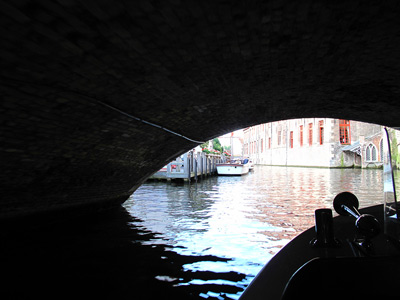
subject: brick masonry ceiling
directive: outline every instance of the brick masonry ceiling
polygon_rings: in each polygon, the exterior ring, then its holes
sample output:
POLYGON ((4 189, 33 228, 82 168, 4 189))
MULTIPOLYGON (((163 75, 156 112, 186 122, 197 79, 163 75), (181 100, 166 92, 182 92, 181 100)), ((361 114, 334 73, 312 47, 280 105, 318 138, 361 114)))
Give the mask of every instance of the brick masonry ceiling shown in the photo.
POLYGON ((203 141, 230 131, 263 122, 302 117, 327 117, 351 119, 399 127, 400 100, 400 5, 398 1, 180 1, 76 1, 72 0, 46 1, 1 1, 0 7, 1 65, 0 72, 2 139, 1 148, 4 165, 1 177, 3 196, 0 202, 1 217, 12 217, 29 213, 97 204, 119 203, 125 200, 146 177, 180 153, 194 147, 196 143, 140 121, 144 120, 198 141, 203 141))

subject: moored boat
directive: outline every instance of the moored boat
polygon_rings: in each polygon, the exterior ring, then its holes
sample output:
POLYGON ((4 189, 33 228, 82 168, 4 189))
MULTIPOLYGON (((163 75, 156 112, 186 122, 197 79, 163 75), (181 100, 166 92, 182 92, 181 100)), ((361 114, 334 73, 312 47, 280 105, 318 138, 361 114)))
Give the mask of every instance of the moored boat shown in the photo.
POLYGON ((222 163, 216 165, 218 175, 233 176, 239 176, 247 174, 249 172, 249 168, 248 164, 238 163, 222 163))
POLYGON ((249 165, 249 171, 253 171, 254 169, 254 164, 252 160, 250 158, 248 163, 249 165))

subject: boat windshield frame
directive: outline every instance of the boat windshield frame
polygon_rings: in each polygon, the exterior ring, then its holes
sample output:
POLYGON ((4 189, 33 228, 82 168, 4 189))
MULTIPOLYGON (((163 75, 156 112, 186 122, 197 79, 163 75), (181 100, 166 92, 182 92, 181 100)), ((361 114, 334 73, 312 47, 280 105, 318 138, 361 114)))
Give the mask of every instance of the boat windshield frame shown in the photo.
POLYGON ((384 228, 385 234, 400 241, 400 219, 399 206, 397 201, 395 184, 393 170, 391 151, 390 142, 390 135, 386 127, 385 127, 382 134, 383 138, 383 142, 382 146, 383 152, 382 151, 383 173, 384 213, 384 228))

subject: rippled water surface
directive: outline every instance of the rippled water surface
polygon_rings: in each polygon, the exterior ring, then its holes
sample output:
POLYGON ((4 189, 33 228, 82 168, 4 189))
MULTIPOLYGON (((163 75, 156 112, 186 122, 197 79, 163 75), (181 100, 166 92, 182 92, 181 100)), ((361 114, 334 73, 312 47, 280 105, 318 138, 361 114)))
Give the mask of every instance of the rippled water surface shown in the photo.
POLYGON ((139 188, 122 207, 92 216, 84 216, 59 222, 44 220, 35 225, 27 221, 17 224, 3 225, 0 234, 1 296, 10 295, 9 299, 29 299, 37 296, 41 299, 75 298, 100 299, 159 299, 161 294, 167 299, 237 299, 261 268, 283 246, 300 233, 313 225, 314 209, 332 206, 331 201, 336 194, 345 190, 355 193, 363 206, 382 203, 382 170, 293 168, 275 167, 256 167, 254 172, 242 177, 211 177, 190 185, 162 182, 148 182, 139 188))
POLYGON ((245 288, 268 260, 283 246, 298 234, 312 226, 314 210, 319 208, 332 207, 331 202, 336 194, 343 191, 352 191, 359 199, 361 208, 383 202, 382 185, 382 170, 295 168, 258 166, 253 173, 240 177, 210 177, 192 185, 161 182, 148 182, 138 189, 124 205, 130 215, 139 220, 132 225, 144 228, 158 234, 154 238, 143 243, 152 245, 167 244, 176 252, 181 255, 218 257, 226 259, 204 260, 183 265, 184 271, 197 272, 211 272, 215 275, 206 278, 187 280, 160 275, 159 280, 173 281, 175 287, 216 285, 237 287, 230 292, 201 290, 200 297, 226 298, 237 299, 245 288), (242 275, 231 280, 225 276, 230 271, 242 275))

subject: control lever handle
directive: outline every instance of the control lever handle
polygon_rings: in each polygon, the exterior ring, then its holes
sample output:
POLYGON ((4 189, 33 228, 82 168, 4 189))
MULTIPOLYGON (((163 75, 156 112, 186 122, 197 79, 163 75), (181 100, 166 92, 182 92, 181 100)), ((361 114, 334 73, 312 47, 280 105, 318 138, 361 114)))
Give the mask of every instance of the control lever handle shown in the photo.
POLYGON ((334 199, 333 204, 335 210, 339 215, 346 216, 353 216, 356 220, 355 225, 359 234, 363 235, 367 239, 371 238, 379 234, 380 230, 380 225, 378 221, 374 216, 367 214, 362 214, 358 211, 359 203, 357 197, 353 194, 349 192, 342 192, 337 195, 334 199))

